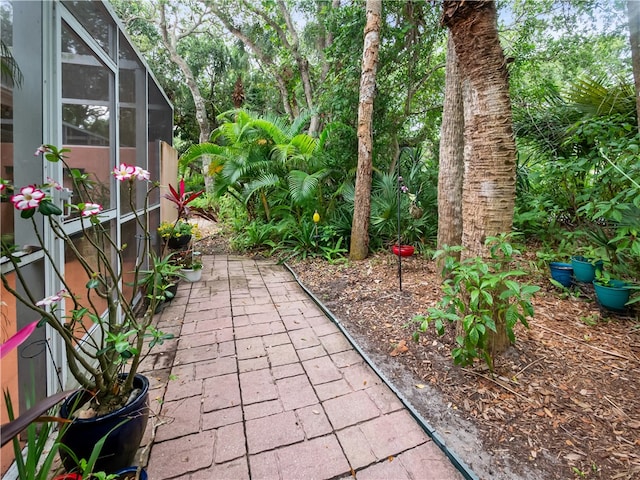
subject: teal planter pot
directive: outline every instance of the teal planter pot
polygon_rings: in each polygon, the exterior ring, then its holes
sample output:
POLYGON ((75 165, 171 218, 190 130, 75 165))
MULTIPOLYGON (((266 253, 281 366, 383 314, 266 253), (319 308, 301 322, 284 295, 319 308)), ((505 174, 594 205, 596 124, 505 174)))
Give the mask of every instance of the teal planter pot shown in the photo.
POLYGON ((608 309, 616 311, 623 311, 625 308, 625 304, 629 301, 630 295, 630 288, 626 282, 619 280, 610 280, 607 286, 600 284, 595 281, 593 283, 596 295, 600 305, 608 309))
POLYGON ((571 265, 573 269, 574 277, 576 281, 590 283, 595 279, 596 271, 602 271, 603 265, 602 260, 592 261, 582 256, 576 256, 571 258, 571 265))
POLYGON ((549 264, 552 278, 561 284, 565 287, 569 287, 572 283, 573 269, 571 264, 559 262, 552 262, 549 264))

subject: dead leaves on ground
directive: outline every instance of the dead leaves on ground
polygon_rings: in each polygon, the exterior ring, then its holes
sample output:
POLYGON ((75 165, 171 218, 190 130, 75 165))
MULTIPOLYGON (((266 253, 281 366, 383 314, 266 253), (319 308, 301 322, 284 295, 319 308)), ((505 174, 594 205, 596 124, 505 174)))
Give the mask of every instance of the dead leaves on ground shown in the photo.
POLYGON ((517 345, 498 360, 494 378, 479 365, 468 371, 453 367, 448 354, 454 338, 423 335, 419 344, 408 339, 414 331, 404 326, 417 314, 423 313, 439 299, 439 281, 431 262, 415 256, 403 264, 403 291, 398 290, 396 258, 382 255, 346 266, 333 266, 313 261, 294 266, 296 273, 350 329, 367 338, 368 348, 390 356, 424 383, 413 384, 418 389, 427 383, 438 388, 451 408, 472 421, 483 434, 486 449, 499 457, 511 457, 511 466, 528 465, 545 478, 640 479, 640 331, 637 320, 617 316, 600 311, 585 291, 579 298, 563 298, 540 278, 543 289, 534 301, 535 314, 530 330, 517 329, 517 345))

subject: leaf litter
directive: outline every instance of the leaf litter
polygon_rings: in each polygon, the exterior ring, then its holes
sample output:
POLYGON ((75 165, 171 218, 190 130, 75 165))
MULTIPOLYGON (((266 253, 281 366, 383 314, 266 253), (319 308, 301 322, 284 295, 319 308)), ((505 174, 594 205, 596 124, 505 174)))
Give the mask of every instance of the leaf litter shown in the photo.
POLYGON ((382 252, 364 261, 332 265, 317 259, 294 262, 291 266, 301 280, 331 311, 393 383, 405 374, 413 378, 402 393, 409 399, 427 385, 439 393, 440 410, 420 403, 413 405, 437 431, 451 430, 453 437, 457 432, 446 424, 459 421, 458 436, 469 424, 479 437, 478 441, 488 460, 479 463, 480 454, 463 441, 456 452, 480 478, 556 478, 639 479, 640 474, 640 325, 636 315, 619 315, 599 310, 587 285, 578 296, 568 296, 555 289, 542 273, 533 274, 528 281, 543 287, 534 300, 535 316, 530 322, 530 330, 518 326, 516 344, 496 360, 494 376, 480 362, 466 369, 453 366, 449 353, 455 339, 451 332, 440 338, 432 329, 417 342, 412 341, 414 315, 424 313, 440 299, 440 279, 433 262, 419 256, 403 259, 401 292, 399 288, 397 257, 382 252))

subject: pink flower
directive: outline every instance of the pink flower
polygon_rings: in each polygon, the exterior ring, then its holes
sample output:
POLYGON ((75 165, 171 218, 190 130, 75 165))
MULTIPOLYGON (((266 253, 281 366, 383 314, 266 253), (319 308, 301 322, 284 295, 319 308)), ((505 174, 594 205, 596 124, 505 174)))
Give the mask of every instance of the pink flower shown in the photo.
POLYGON ((62 191, 64 187, 57 182, 53 179, 51 177, 47 177, 47 181, 48 185, 49 185, 57 190, 62 191))
POLYGON ((10 199, 16 209, 21 210, 27 210, 37 208, 40 203, 45 196, 45 193, 43 192, 34 185, 21 187, 19 194, 12 195, 10 199))
POLYGON ((136 165, 134 175, 138 180, 146 180, 146 181, 150 180, 150 172, 136 165))
POLYGON ((62 300, 62 299, 66 293, 66 289, 62 289, 64 290, 61 290, 56 294, 45 298, 37 302, 36 301, 36 306, 45 307, 49 306, 53 304, 57 303, 62 300))
POLYGON ((136 174, 136 169, 137 167, 121 163, 118 167, 114 168, 113 173, 115 177, 118 181, 122 181, 130 179, 136 174))
POLYGON ((86 217, 99 214, 103 209, 101 205, 93 203, 85 203, 85 204, 81 206, 81 216, 86 217))
POLYGON ((34 156, 36 156, 47 153, 50 151, 50 148, 45 145, 41 145, 36 151, 34 154, 34 156))
POLYGON ((3 182, 1 178, 0 181, 0 193, 1 193, 5 190, 6 186, 3 182))

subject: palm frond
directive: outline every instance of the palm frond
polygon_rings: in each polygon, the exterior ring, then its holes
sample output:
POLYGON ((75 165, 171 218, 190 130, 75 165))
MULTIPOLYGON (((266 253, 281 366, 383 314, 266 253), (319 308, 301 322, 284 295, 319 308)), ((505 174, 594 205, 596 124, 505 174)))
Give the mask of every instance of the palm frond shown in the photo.
POLYGON ((218 145, 211 143, 202 143, 200 144, 195 144, 189 147, 186 152, 181 155, 179 159, 179 163, 181 167, 185 167, 201 157, 206 155, 218 157, 223 156, 225 152, 224 148, 218 145))
POLYGON ((287 178, 289 187, 289 192, 294 203, 301 205, 315 196, 320 182, 327 172, 323 170, 311 174, 298 170, 291 170, 287 178))
POLYGON ((12 84, 19 88, 22 85, 23 75, 15 59, 11 53, 9 46, 5 42, 0 40, 0 76, 2 79, 6 79, 12 84))
POLYGON ((585 77, 577 79, 568 86, 565 95, 569 103, 575 108, 584 113, 595 115, 630 114, 634 112, 635 108, 635 95, 633 87, 629 82, 620 82, 614 86, 609 86, 606 78, 600 78, 585 77))
POLYGON ((256 192, 268 188, 277 187, 280 183, 280 178, 276 175, 267 173, 262 175, 255 180, 248 183, 245 187, 243 191, 243 196, 246 204, 256 192))

